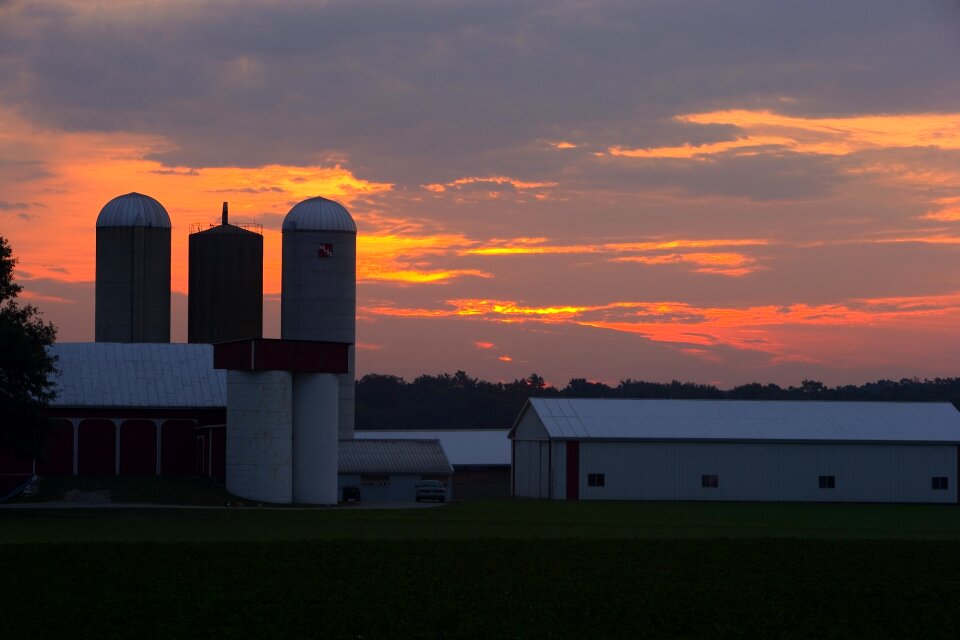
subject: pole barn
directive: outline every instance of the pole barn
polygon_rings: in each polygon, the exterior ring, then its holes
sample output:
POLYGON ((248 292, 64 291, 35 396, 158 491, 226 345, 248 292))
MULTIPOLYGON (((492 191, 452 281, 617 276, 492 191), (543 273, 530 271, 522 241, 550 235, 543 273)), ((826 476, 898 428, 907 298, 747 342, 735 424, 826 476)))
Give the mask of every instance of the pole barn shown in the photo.
POLYGON ((780 401, 600 399, 553 399, 531 398, 511 429, 513 475, 512 494, 518 497, 580 500, 688 500, 955 503, 959 502, 960 413, 949 403, 903 403, 780 401))

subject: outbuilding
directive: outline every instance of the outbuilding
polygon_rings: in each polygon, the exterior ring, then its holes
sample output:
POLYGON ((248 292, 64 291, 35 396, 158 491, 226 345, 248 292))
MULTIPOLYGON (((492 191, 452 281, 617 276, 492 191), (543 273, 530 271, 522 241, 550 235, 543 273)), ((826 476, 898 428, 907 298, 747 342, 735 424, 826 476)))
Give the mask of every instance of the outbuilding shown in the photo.
POLYGON ((949 403, 918 403, 616 399, 531 399, 527 402, 509 434, 512 442, 512 495, 520 497, 578 500, 704 500, 958 503, 958 459, 960 455, 960 413, 949 403))
POLYGON ((360 439, 438 440, 453 469, 452 490, 459 500, 505 498, 510 496, 511 463, 509 430, 503 429, 470 430, 464 429, 438 429, 430 430, 355 430, 354 438, 360 439))
POLYGON ((363 501, 414 501, 417 482, 424 480, 439 480, 446 488, 446 501, 451 500, 453 496, 450 484, 450 477, 453 470, 438 440, 403 440, 395 439, 369 440, 340 440, 338 449, 339 493, 343 494, 343 487, 359 487, 363 501))

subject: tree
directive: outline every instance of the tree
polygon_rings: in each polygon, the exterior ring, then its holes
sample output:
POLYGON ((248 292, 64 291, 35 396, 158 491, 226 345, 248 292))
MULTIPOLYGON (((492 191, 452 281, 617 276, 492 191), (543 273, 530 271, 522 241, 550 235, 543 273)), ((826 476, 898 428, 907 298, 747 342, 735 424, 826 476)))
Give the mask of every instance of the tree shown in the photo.
POLYGON ((16 299, 23 288, 14 281, 14 268, 17 262, 6 239, 0 235, 0 445, 24 456, 32 457, 40 455, 51 423, 44 415, 44 411, 55 394, 51 377, 55 370, 55 359, 48 350, 55 340, 56 330, 52 324, 43 321, 38 310, 30 305, 21 306, 16 299))

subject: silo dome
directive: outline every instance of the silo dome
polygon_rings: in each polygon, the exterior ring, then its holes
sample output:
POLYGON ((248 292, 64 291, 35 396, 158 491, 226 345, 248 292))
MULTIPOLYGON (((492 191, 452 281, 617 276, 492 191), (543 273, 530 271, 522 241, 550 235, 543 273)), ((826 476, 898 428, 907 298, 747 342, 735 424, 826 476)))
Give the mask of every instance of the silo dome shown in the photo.
POLYGON ((328 231, 357 233, 357 228, 353 219, 345 207, 335 201, 321 197, 315 197, 300 202, 291 209, 283 221, 282 231, 328 231))
POLYGON ((171 228, 170 218, 164 207, 155 199, 139 193, 134 192, 113 198, 102 208, 96 223, 96 227, 142 227, 171 228))

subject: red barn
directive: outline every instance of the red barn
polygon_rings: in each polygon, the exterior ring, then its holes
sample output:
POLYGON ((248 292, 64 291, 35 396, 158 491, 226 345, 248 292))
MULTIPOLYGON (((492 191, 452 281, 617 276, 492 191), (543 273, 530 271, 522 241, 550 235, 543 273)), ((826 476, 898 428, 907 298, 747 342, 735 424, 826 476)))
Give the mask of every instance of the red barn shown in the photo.
POLYGON ((0 450, 0 495, 36 473, 40 475, 198 475, 224 478, 225 373, 213 368, 213 347, 206 344, 132 343, 93 343, 58 343, 50 349, 57 358, 56 397, 48 413, 56 421, 43 459, 21 460, 8 451, 0 450))

